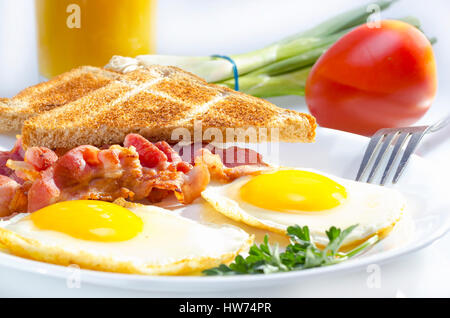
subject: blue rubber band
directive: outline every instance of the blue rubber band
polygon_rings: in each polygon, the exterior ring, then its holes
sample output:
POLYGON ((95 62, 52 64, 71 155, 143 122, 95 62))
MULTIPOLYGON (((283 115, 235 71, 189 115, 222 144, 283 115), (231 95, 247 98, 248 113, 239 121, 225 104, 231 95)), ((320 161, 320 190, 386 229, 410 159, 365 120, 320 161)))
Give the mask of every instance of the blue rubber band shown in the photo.
POLYGON ((235 84, 234 90, 239 91, 239 75, 237 66, 234 60, 228 56, 224 55, 213 55, 210 57, 226 59, 227 60, 232 64, 233 68, 233 72, 235 84))

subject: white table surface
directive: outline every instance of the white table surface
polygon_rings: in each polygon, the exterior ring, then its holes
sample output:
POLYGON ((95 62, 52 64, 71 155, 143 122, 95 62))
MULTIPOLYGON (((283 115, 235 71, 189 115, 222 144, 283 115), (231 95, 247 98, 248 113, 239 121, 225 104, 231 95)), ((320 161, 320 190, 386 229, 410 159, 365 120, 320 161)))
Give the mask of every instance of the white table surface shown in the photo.
MULTIPOLYGON (((302 29, 338 12, 367 1, 357 0, 323 1, 253 0, 241 1, 237 0, 221 1, 198 0, 194 1, 164 0, 158 4, 158 51, 162 54, 197 55, 224 54, 243 52, 254 49, 302 29)), ((368 282, 372 274, 365 269, 354 272, 335 274, 306 280, 299 284, 282 286, 268 290, 244 290, 231 294, 156 294, 93 286, 82 283, 81 288, 68 289, 64 280, 51 279, 0 267, 0 297, 166 297, 173 296, 210 297, 214 296, 231 297, 403 297, 450 297, 450 234, 434 244, 413 254, 380 266, 380 288, 370 288, 368 282)), ((35 41, 34 10, 32 0, 0 0, 0 97, 8 97, 38 81, 35 41)), ((450 2, 445 0, 403 0, 382 16, 387 18, 414 15, 420 18, 427 33, 438 37, 439 41, 435 46, 439 75, 439 93, 433 106, 419 124, 432 123, 450 112, 450 58, 449 18, 450 2)), ((443 178, 450 177, 449 166, 450 159, 450 126, 443 131, 426 137, 417 153, 443 169, 443 178)), ((271 99, 278 105, 306 111, 304 101, 297 96, 271 99)))

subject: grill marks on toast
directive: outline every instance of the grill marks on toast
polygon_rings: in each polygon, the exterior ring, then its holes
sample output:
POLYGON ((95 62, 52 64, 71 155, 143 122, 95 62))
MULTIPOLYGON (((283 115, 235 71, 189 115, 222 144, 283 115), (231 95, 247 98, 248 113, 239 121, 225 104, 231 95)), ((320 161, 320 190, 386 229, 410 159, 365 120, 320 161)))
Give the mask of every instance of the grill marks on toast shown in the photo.
POLYGON ((41 113, 63 105, 69 102, 74 101, 87 94, 110 83, 112 79, 102 76, 97 76, 92 73, 84 73, 71 79, 70 81, 63 81, 51 87, 40 90, 35 89, 33 93, 29 91, 23 91, 16 96, 13 100, 20 100, 29 104, 25 111, 32 112, 41 113))
MULTIPOLYGON (((156 139, 163 130, 169 131, 178 126, 178 121, 182 121, 191 112, 195 112, 199 107, 198 101, 205 101, 214 100, 218 94, 216 89, 201 86, 202 81, 198 78, 173 67, 156 67, 145 70, 138 70, 122 76, 116 81, 56 110, 43 114, 38 118, 27 121, 23 130, 23 144, 30 146, 36 143, 42 146, 70 148, 80 144, 81 139, 85 143, 97 145, 112 143, 121 143, 125 135, 131 132, 139 132, 151 139, 157 130, 156 139), (159 83, 174 81, 179 89, 168 89, 167 82, 159 86, 159 83), (188 89, 183 86, 187 80, 193 78, 188 89), (52 140, 54 135, 58 135, 56 143, 52 140), (70 141, 67 135, 77 136, 70 141)), ((166 134, 164 140, 171 136, 166 134)))
POLYGON ((208 126, 217 127, 230 127, 231 124, 238 124, 238 127, 246 127, 250 123, 255 123, 255 126, 268 127, 273 117, 277 115, 278 112, 270 107, 270 104, 257 100, 247 100, 241 96, 233 94, 220 101, 210 108, 205 116, 206 120, 204 124, 208 126))
POLYGON ((189 80, 185 78, 180 78, 173 80, 169 78, 165 78, 165 79, 154 85, 150 89, 153 93, 160 94, 164 94, 168 97, 174 99, 193 105, 201 105, 207 103, 218 94, 217 89, 210 87, 204 86, 204 83, 195 81, 189 80))
POLYGON ((280 127, 285 133, 281 135, 283 141, 312 141, 314 137, 315 121, 311 116, 279 108, 266 101, 234 91, 224 87, 207 83, 198 77, 175 67, 154 65, 145 69, 140 69, 123 75, 106 85, 75 101, 26 121, 22 130, 24 146, 46 146, 50 148, 69 148, 84 144, 101 145, 122 142, 126 134, 133 132, 138 133, 153 141, 172 140, 172 130, 176 128, 185 128, 192 133, 195 120, 202 120, 203 128, 216 127, 223 131, 227 128, 268 127, 280 127))
POLYGON ((122 102, 113 106, 109 111, 104 112, 96 118, 98 122, 97 125, 108 125, 113 127, 124 128, 135 126, 138 127, 164 127, 168 124, 183 118, 183 114, 191 109, 191 106, 166 97, 159 96, 158 94, 153 94, 151 91, 145 90, 137 93, 137 94, 122 102))
POLYGON ((122 75, 120 74, 94 67, 84 66, 60 75, 50 80, 25 89, 11 99, 3 99, 3 103, 0 104, 0 131, 20 130, 23 121, 27 119, 74 101, 98 89, 107 85, 122 75))

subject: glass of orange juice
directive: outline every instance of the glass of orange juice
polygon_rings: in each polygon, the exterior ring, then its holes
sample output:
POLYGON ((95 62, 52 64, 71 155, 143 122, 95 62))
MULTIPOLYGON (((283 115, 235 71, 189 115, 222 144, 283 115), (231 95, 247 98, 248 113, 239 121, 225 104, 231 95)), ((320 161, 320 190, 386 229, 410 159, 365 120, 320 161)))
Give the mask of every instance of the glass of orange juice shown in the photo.
POLYGON ((132 56, 155 53, 155 32, 156 0, 35 0, 38 31, 38 42, 39 70, 41 75, 47 79, 78 66, 85 65, 104 66, 113 55, 132 56))

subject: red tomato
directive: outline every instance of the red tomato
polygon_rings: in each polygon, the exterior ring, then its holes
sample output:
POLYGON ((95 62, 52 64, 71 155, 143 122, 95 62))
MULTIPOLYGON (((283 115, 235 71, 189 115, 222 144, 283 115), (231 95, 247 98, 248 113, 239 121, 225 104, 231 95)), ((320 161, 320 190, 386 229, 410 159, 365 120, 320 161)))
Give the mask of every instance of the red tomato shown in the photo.
POLYGON ((371 28, 366 24, 358 27, 347 34, 334 44, 315 64, 307 80, 305 96, 308 107, 321 126, 367 135, 371 135, 381 128, 407 126, 412 124, 422 117, 430 107, 436 93, 437 85, 436 65, 431 44, 421 31, 408 24, 400 21, 385 20, 381 22, 381 28, 371 28))

